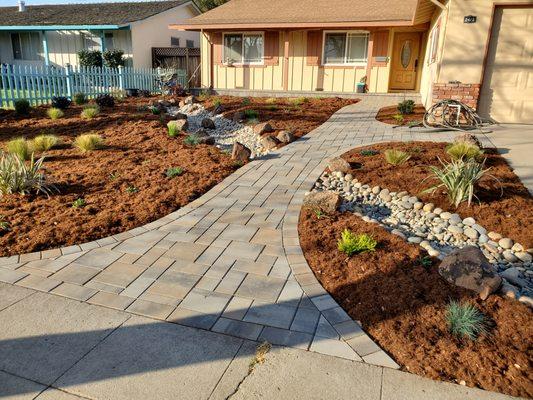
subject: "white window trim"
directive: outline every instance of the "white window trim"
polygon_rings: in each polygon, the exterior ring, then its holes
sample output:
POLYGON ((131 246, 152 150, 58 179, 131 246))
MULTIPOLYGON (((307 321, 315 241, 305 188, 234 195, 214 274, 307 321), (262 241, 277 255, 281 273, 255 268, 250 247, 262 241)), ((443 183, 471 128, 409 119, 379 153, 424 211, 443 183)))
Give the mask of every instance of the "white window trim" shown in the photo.
MULTIPOLYGON (((248 65, 264 65, 265 55, 265 35, 264 31, 238 31, 236 32, 224 32, 222 39, 222 61, 223 65, 228 65, 225 55, 225 36, 228 35, 243 35, 261 35, 263 44, 263 54, 261 62, 236 62, 231 65, 237 66, 248 65)), ((242 57, 244 57, 244 39, 242 42, 242 57)))
POLYGON ((440 29, 441 19, 439 18, 434 25, 430 32, 430 43, 429 50, 428 65, 435 63, 437 63, 439 59, 439 55, 440 35, 441 34, 440 29), (435 57, 433 59, 433 50, 435 50, 435 57), (435 35, 437 35, 436 41, 435 39, 435 35), (435 45, 435 49, 434 48, 435 45))
MULTIPOLYGON (((43 52, 42 45, 43 38, 41 32, 29 31, 15 31, 10 33, 9 34, 9 45, 11 49, 13 60, 24 62, 22 61, 32 62, 41 61, 44 56, 43 52), (38 38, 38 51, 36 52, 37 58, 29 58, 31 59, 24 58, 24 52, 23 43, 21 39, 21 34, 35 34, 38 38), (21 54, 21 58, 15 58, 15 52, 13 48, 13 42, 12 35, 17 35, 19 38, 19 42, 21 54)), ((34 49, 29 49, 32 50, 34 49)))
MULTIPOLYGON (((323 31, 322 46, 322 55, 321 57, 322 65, 327 66, 351 66, 356 67, 360 66, 362 67, 366 67, 368 62, 368 44, 370 33, 369 31, 361 30, 327 30, 323 31), (367 36, 366 61, 362 62, 328 63, 325 62, 325 44, 326 34, 330 33, 343 33, 347 36, 350 34, 363 34, 367 36)), ((345 60, 348 53, 348 40, 346 40, 345 55, 345 60)))

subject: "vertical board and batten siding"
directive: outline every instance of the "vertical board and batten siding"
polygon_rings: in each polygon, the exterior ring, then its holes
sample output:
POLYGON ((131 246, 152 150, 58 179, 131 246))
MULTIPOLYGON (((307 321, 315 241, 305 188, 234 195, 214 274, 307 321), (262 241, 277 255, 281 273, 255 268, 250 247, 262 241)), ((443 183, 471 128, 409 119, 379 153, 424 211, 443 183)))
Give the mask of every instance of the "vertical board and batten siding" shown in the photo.
MULTIPOLYGON (((202 37, 201 49, 202 53, 202 82, 210 83, 211 71, 213 67, 213 88, 218 89, 233 89, 283 91, 283 74, 284 32, 277 32, 265 31, 265 64, 260 66, 235 66, 229 67, 223 64, 223 36, 221 32, 215 32, 205 33, 202 37), (211 65, 211 48, 213 52, 213 65, 211 65)), ((355 93, 356 85, 366 74, 366 67, 325 67, 321 65, 322 59, 322 49, 323 31, 319 30, 289 31, 288 91, 314 91, 355 93)), ((376 62, 373 57, 370 81, 367 82, 370 92, 387 92, 389 75, 387 62, 376 62)), ((388 56, 389 48, 389 30, 375 32, 375 56, 388 56)))
POLYGON ((90 98, 131 88, 146 90, 152 93, 161 93, 160 81, 161 76, 171 74, 177 74, 178 83, 185 87, 187 83, 187 73, 183 70, 174 70, 143 68, 137 69, 127 67, 114 69, 108 68, 86 67, 77 67, 63 68, 39 66, 18 65, 0 66, 0 107, 12 107, 15 100, 23 98, 27 99, 31 105, 37 105, 49 103, 53 96, 62 96, 71 98, 75 93, 83 93, 90 98))

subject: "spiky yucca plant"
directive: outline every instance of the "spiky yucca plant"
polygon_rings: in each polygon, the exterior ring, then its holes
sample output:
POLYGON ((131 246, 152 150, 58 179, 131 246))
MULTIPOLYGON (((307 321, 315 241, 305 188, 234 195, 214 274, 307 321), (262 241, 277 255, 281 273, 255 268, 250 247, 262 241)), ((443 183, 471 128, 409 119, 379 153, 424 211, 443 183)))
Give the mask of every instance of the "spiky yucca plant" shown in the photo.
POLYGON ((482 157, 484 153, 479 147, 474 144, 462 141, 464 142, 457 142, 449 146, 446 151, 452 159, 457 160, 469 160, 471 159, 478 160, 482 157))
POLYGON ((387 162, 388 163, 392 165, 397 166, 404 163, 405 162, 410 159, 411 155, 407 153, 400 150, 394 149, 388 149, 384 151, 384 156, 387 162))
POLYGON ((16 193, 27 194, 33 191, 37 193, 42 193, 49 195, 55 186, 46 181, 43 169, 44 156, 36 161, 34 161, 33 153, 28 164, 17 155, 13 154, 0 152, 0 196, 2 196, 16 193))

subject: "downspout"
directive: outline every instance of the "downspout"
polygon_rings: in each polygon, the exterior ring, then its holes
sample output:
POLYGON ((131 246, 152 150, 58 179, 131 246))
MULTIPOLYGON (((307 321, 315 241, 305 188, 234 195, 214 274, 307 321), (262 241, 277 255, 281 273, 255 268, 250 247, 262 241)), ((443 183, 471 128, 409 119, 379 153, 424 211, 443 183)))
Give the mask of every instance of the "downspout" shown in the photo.
POLYGON ((44 57, 45 65, 48 66, 50 65, 49 52, 48 47, 48 43, 46 33, 47 32, 43 30, 41 33, 42 35, 42 41, 44 57))
POLYGON ((443 10, 446 10, 446 8, 442 3, 441 4, 439 0, 431 0, 429 1, 443 10))

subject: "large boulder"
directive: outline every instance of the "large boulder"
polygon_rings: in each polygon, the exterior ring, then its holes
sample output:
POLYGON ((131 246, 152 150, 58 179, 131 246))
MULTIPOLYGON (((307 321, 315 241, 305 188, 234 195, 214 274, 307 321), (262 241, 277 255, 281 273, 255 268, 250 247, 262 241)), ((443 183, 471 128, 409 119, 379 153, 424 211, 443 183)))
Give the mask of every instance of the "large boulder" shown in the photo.
POLYGON ((284 131, 279 132, 277 136, 275 137, 282 143, 286 143, 284 144, 290 143, 295 140, 295 138, 292 132, 286 130, 282 130, 284 131))
POLYGON ((234 122, 238 122, 242 121, 246 118, 245 113, 241 111, 238 111, 234 113, 232 119, 234 122))
POLYGON ((210 118, 203 118, 201 122, 201 124, 202 128, 209 129, 215 129, 216 127, 214 121, 210 118))
POLYGON ((177 128, 179 131, 186 132, 188 129, 188 123, 187 119, 178 119, 171 122, 177 127, 177 128))
POLYGON ((174 116, 175 119, 178 120, 187 120, 187 118, 188 118, 186 114, 179 112, 177 112, 174 116))
POLYGON ((232 159, 243 164, 249 161, 251 155, 251 151, 247 147, 240 143, 236 141, 233 146, 232 153, 232 159))
POLYGON ((255 134, 260 135, 262 135, 266 133, 270 133, 274 131, 274 130, 270 124, 271 123, 265 122, 257 124, 256 124, 253 129, 255 134))
POLYGON ((272 136, 265 136, 261 138, 261 144, 265 149, 270 150, 276 148, 279 143, 279 141, 275 138, 272 136))
POLYGON ((336 158, 331 159, 328 164, 328 167, 331 172, 337 172, 337 171, 345 173, 349 173, 351 169, 350 164, 345 160, 340 157, 336 157, 336 158))
POLYGON ((335 213, 341 202, 341 198, 336 192, 330 191, 322 191, 320 192, 313 192, 309 194, 305 197, 303 202, 303 206, 310 208, 314 210, 319 210, 327 214, 335 213))
POLYGON ((497 271, 488 261, 480 249, 474 246, 468 246, 461 249, 457 249, 444 258, 438 268, 440 274, 444 279, 450 283, 479 293, 481 299, 484 300, 492 293, 496 292, 502 284, 502 278, 498 275, 497 271))
POLYGON ((184 99, 184 103, 187 104, 191 104, 198 103, 198 99, 194 96, 192 95, 190 96, 189 96, 184 99))

